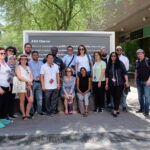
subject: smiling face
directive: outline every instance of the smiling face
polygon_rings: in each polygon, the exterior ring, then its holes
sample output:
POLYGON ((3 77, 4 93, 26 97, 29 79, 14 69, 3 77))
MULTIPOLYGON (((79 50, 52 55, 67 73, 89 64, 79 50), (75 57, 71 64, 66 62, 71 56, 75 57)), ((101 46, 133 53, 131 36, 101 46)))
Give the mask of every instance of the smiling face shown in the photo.
POLYGON ((70 57, 73 53, 73 50, 70 46, 67 50, 69 56, 70 54, 70 57))
POLYGON ((33 47, 29 44, 25 45, 24 49, 26 54, 29 54, 27 55, 31 54, 32 48, 33 47))
POLYGON ((140 60, 143 60, 145 56, 146 55, 142 52, 138 52, 137 54, 137 58, 140 60))
POLYGON ((28 59, 26 58, 21 58, 20 61, 21 66, 22 65, 26 65, 28 61, 28 59))
POLYGON ((69 66, 66 70, 66 76, 71 76, 72 74, 72 70, 69 66))
POLYGON ((117 48, 116 51, 116 53, 120 56, 122 53, 122 49, 121 48, 117 48))
POLYGON ((7 52, 7 56, 14 55, 14 50, 12 49, 8 49, 7 52))
POLYGON ((100 54, 96 52, 94 55, 95 62, 96 61, 100 61, 101 59, 101 58, 100 54))
POLYGON ((6 57, 6 53, 4 49, 0 49, 0 60, 2 60, 2 62, 5 58, 6 57))

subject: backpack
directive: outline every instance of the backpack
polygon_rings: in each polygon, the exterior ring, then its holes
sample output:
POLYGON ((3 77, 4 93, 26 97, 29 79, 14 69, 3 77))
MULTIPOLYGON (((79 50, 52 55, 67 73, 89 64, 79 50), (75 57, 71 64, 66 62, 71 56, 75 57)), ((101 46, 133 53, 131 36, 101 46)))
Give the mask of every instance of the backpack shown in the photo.
MULTIPOLYGON (((149 58, 145 57, 145 62, 146 66, 149 70, 150 72, 150 66, 148 62, 149 58)), ((136 70, 139 66, 139 60, 136 60, 136 70)))

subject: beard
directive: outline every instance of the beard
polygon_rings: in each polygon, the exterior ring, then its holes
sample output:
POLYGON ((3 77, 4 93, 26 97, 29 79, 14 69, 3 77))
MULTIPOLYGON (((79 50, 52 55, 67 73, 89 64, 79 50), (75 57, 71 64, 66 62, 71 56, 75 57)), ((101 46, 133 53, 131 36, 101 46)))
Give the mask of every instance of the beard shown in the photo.
POLYGON ((106 54, 102 54, 102 57, 106 57, 108 55, 106 54))
POLYGON ((26 54, 31 54, 31 51, 25 51, 26 54))

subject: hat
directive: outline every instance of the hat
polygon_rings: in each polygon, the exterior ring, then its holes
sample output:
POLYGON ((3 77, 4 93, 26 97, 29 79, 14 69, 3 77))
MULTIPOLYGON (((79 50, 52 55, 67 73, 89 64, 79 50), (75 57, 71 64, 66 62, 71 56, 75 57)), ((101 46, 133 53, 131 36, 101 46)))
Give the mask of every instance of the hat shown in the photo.
POLYGON ((138 53, 144 53, 144 50, 143 49, 139 49, 135 52, 138 53))
POLYGON ((117 46, 116 49, 122 49, 122 47, 121 46, 117 46))
POLYGON ((22 54, 18 56, 17 60, 20 61, 21 58, 27 59, 29 62, 30 58, 25 54, 22 54))

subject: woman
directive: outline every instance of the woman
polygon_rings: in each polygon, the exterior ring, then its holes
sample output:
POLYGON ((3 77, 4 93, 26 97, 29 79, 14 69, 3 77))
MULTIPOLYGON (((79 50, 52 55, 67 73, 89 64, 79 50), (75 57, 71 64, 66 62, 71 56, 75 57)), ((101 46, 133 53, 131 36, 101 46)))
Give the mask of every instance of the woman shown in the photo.
POLYGON ((82 67, 80 70, 80 74, 81 74, 77 79, 77 96, 79 100, 79 105, 80 113, 84 116, 86 117, 88 115, 88 111, 89 99, 91 87, 91 79, 92 78, 88 77, 87 73, 86 68, 82 67))
POLYGON ((21 55, 20 55, 18 59, 19 63, 19 64, 16 68, 16 72, 17 78, 21 81, 25 83, 26 87, 25 86, 23 92, 17 92, 19 93, 20 103, 20 108, 22 115, 23 120, 32 119, 32 118, 29 114, 31 107, 33 103, 33 96, 31 88, 33 79, 32 73, 30 69, 27 65, 27 63, 29 59, 27 56, 28 55, 23 54, 21 55), (25 98, 27 98, 28 102, 25 110, 25 98))
POLYGON ((15 55, 15 57, 17 53, 17 49, 15 47, 9 46, 8 48, 7 46, 6 53, 5 61, 8 62, 8 57, 11 55, 15 55))
POLYGON ((129 85, 127 73, 126 69, 124 65, 119 59, 118 54, 116 52, 112 52, 110 56, 106 71, 106 89, 110 88, 110 92, 113 98, 114 108, 113 113, 112 111, 112 115, 116 118, 119 113, 119 108, 121 97, 123 91, 124 85, 127 87, 129 87, 129 85))
POLYGON ((92 75, 93 89, 95 104, 95 112, 102 112, 104 107, 105 95, 105 76, 106 64, 105 62, 101 60, 101 56, 100 52, 95 52, 94 54, 94 58, 95 62, 93 67, 92 70, 93 71, 92 75))
POLYGON ((7 124, 12 123, 12 121, 10 120, 5 119, 9 116, 7 116, 8 114, 8 107, 9 95, 9 91, 10 83, 8 82, 9 76, 9 74, 11 70, 9 66, 5 63, 6 52, 4 48, 0 48, 0 128, 4 128, 6 123, 7 124))
POLYGON ((65 113, 64 111, 65 115, 72 114, 73 110, 73 100, 75 96, 75 90, 74 92, 75 86, 75 77, 72 76, 73 72, 72 74, 72 69, 73 68, 70 67, 66 68, 65 73, 65 75, 63 79, 62 91, 61 94, 64 99, 65 113))
POLYGON ((9 97, 8 110, 8 114, 10 118, 16 118, 14 115, 14 108, 15 98, 15 94, 12 93, 13 82, 13 78, 15 75, 16 61, 15 56, 13 55, 9 55, 8 58, 8 62, 7 63, 10 68, 11 68, 11 73, 10 71, 9 78, 10 88, 9 97))
POLYGON ((87 50, 85 46, 84 45, 80 45, 78 48, 78 50, 76 60, 76 66, 75 64, 76 70, 76 75, 80 75, 80 70, 83 66, 87 71, 87 74, 90 78, 91 75, 92 61, 91 57, 88 53, 87 55, 87 50))

